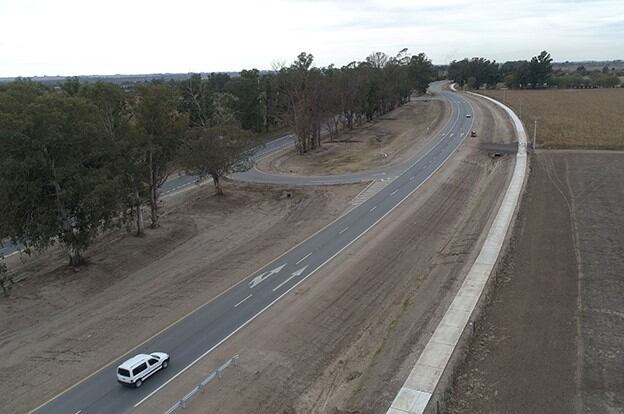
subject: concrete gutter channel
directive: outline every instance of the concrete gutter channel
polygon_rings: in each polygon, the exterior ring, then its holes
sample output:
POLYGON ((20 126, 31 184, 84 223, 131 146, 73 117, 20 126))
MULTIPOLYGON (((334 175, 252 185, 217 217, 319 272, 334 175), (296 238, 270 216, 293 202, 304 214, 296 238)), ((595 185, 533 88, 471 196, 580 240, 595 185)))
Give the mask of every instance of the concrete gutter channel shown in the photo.
POLYGON ((491 275, 495 270, 517 211, 519 202, 525 185, 527 166, 527 136, 521 121, 511 109, 492 98, 468 92, 472 95, 488 100, 503 108, 510 117, 518 138, 518 148, 512 177, 501 204, 481 249, 458 292, 423 350, 405 382, 388 409, 387 414, 409 414, 438 413, 444 402, 445 392, 451 384, 455 367, 463 360, 465 347, 471 337, 473 325, 478 318, 480 310, 486 301, 483 293, 491 275))

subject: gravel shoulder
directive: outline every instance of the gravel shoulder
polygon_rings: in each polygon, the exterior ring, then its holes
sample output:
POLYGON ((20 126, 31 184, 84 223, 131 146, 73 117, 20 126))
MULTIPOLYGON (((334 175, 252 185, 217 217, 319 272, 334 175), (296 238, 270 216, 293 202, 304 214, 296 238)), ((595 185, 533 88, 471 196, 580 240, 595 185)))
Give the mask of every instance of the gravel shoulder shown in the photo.
POLYGON ((621 230, 624 226, 624 153, 589 151, 543 151, 533 157, 530 178, 513 233, 510 249, 496 278, 490 299, 468 351, 465 363, 459 368, 450 397, 449 413, 501 413, 624 413, 624 355, 622 348, 624 337, 624 236, 621 230))

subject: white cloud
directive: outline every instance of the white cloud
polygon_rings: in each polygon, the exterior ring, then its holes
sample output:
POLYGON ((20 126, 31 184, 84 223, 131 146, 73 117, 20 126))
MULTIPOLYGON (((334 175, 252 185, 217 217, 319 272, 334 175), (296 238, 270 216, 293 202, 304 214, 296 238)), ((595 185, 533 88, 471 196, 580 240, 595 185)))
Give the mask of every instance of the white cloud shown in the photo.
POLYGON ((503 60, 527 58, 546 48, 556 60, 602 59, 624 58, 624 2, 619 0, 573 1, 558 0, 492 1, 345 0, 341 1, 281 0, 248 1, 152 0, 56 0, 0 0, 0 40, 0 76, 10 76, 175 72, 235 70, 254 67, 269 68, 274 60, 292 61, 298 53, 305 50, 314 54, 318 65, 343 64, 362 59, 373 50, 392 54, 407 46, 413 53, 424 51, 437 63, 477 55, 503 60))

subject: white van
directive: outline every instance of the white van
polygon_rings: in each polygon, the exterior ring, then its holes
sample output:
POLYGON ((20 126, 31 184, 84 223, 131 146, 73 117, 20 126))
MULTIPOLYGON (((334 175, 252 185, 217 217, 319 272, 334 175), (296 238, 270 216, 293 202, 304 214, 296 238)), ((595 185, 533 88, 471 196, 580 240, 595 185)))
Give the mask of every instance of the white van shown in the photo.
POLYGON ((170 358, 168 354, 159 352, 148 354, 139 354, 123 362, 117 369, 117 381, 124 385, 133 386, 137 388, 141 386, 144 380, 159 370, 167 368, 170 358))

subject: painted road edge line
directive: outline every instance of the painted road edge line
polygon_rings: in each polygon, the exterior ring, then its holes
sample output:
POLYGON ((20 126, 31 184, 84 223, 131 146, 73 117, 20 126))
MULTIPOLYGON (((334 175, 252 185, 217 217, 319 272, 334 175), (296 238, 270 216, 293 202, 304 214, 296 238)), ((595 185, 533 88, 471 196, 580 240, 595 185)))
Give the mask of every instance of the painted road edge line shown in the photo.
MULTIPOLYGON (((300 279, 284 292, 242 324, 232 332, 185 367, 141 400, 134 405, 134 409, 139 406, 181 375, 206 356, 253 321, 303 282, 310 277, 367 233, 371 229, 389 215, 431 178, 437 171, 443 167, 451 156, 458 150, 465 140, 465 136, 459 140, 455 149, 449 153, 447 157, 417 186, 402 198, 382 216, 374 222, 361 233, 305 276, 300 279)), ((316 233, 308 238, 309 239, 335 222, 341 217, 332 222, 316 233)), ((280 258, 285 255, 297 246, 282 254, 280 258)), ((471 124, 471 129, 474 122, 474 119, 471 124)), ((426 153, 432 152, 433 148, 426 153)), ((455 123, 461 118, 458 118, 455 123)), ((272 263, 279 258, 269 263, 272 263)))
POLYGON ((471 94, 493 102, 504 109, 512 120, 518 139, 518 146, 512 178, 482 247, 476 259, 458 292, 418 359, 405 382, 388 409, 387 414, 422 414, 427 407, 445 369, 454 351, 497 261, 518 205, 523 188, 527 167, 527 136, 521 121, 510 108, 491 98, 476 94, 471 94))
MULTIPOLYGON (((189 316, 196 313, 230 291, 242 284, 251 280, 253 276, 261 270, 276 262, 298 247, 339 221, 352 210, 348 209, 333 220, 281 254, 277 257, 272 259, 237 282, 219 293, 205 303, 187 313, 125 352, 99 367, 98 369, 69 386, 62 391, 57 393, 27 413, 32 414, 58 398, 62 396, 107 368, 128 356, 144 345, 189 316)), ((370 226, 359 236, 325 262, 319 267, 304 277, 294 286, 289 289, 245 323, 196 360, 193 364, 212 351, 245 326, 293 289, 300 283, 311 275, 345 249, 389 214, 410 196, 444 165, 462 143, 464 139, 461 139, 456 148, 420 185, 411 191, 404 197, 382 217, 370 226)), ((419 162, 441 144, 442 140, 440 140, 414 161, 408 169, 419 162)), ((454 125, 460 120, 459 113, 451 116, 448 125, 454 125)), ((168 384, 168 382, 138 403, 143 402, 161 388, 168 384)), ((453 110, 456 103, 450 102, 453 110)), ((397 194, 397 188, 391 195, 397 194)), ((208 183, 207 179, 201 183, 208 183)), ((184 371, 191 367, 187 366, 184 371)), ((182 373, 180 371, 175 377, 182 373)))

